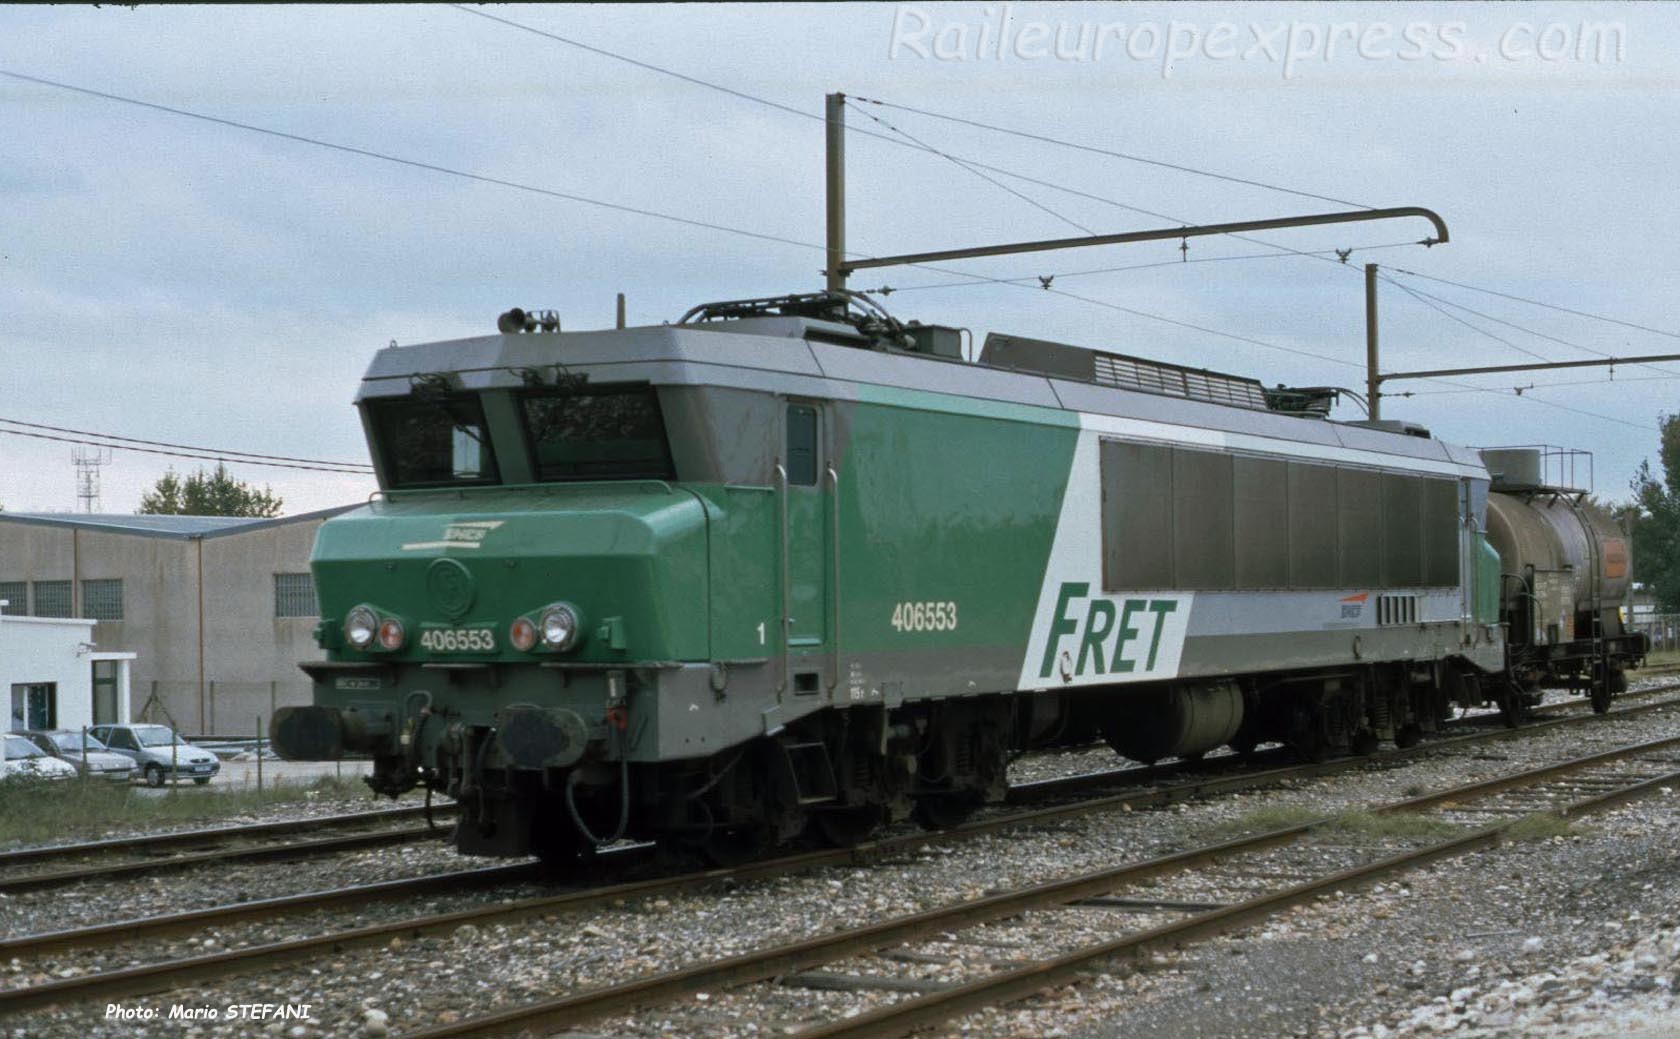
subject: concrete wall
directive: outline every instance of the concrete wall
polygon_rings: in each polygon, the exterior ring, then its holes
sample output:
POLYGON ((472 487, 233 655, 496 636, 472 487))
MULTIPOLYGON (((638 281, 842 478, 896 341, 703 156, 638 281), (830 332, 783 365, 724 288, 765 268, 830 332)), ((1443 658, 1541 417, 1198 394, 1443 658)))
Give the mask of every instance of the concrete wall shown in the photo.
POLYGON ((297 662, 324 657, 312 640, 316 617, 280 618, 275 615, 275 574, 305 573, 320 517, 194 537, 164 536, 69 526, 18 521, 0 515, 0 581, 73 580, 76 608, 81 610, 81 581, 116 578, 123 580, 123 620, 97 622, 92 640, 100 650, 137 652, 130 676, 133 715, 172 721, 185 732, 253 733, 260 717, 265 728, 275 706, 309 703, 310 687, 297 662), (201 628, 200 573, 203 595, 201 628))

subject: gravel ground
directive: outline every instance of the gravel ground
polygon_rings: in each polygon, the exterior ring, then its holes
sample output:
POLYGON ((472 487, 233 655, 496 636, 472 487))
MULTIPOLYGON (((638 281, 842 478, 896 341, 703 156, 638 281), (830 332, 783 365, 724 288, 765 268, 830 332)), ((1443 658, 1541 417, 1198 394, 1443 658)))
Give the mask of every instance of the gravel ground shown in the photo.
MULTIPOLYGON (((231 814, 206 813, 202 818, 164 822, 137 820, 133 823, 109 826, 96 833, 71 835, 59 840, 36 842, 0 841, 0 852, 36 847, 52 847, 65 844, 250 824, 314 819, 326 816, 386 810, 391 808, 417 806, 423 803, 423 797, 410 794, 396 801, 364 792, 349 796, 323 795, 319 791, 298 789, 297 798, 231 814)), ((216 795, 210 790, 184 786, 177 789, 180 796, 210 799, 216 795)), ((143 796, 167 796, 171 791, 135 787, 134 792, 143 796)))
MULTIPOLYGON (((464 926, 451 935, 404 941, 163 996, 126 1000, 122 1006, 159 1015, 153 1022, 110 1020, 103 1005, 45 1010, 0 1025, 16 1037, 179 1035, 381 1036, 570 990, 597 985, 1041 880, 1183 849, 1258 818, 1254 813, 1306 808, 1326 814, 1674 732, 1673 711, 1435 755, 1395 768, 1376 768, 1155 812, 1111 813, 949 846, 929 846, 867 869, 832 869, 692 895, 653 898, 508 925, 464 926), (183 1022, 166 1020, 170 1008, 253 1004, 310 1004, 308 1020, 183 1022)), ((1592 820, 1573 838, 1511 847, 1419 872, 1405 885, 1328 900, 1244 936, 1161 957, 1146 971, 1100 976, 1041 1000, 969 1020, 969 1035, 1190 1036, 1358 1035, 1353 1029, 1426 1028, 1410 1016, 1480 977, 1482 985, 1459 1001, 1501 998, 1496 985, 1626 943, 1628 911, 1669 926, 1680 899, 1680 869, 1673 858, 1680 798, 1668 796, 1592 820)), ((628 1015, 589 1028, 602 1035, 781 1034, 789 1026, 828 1018, 903 995, 782 987, 767 1014, 764 997, 719 992, 662 1016, 628 1015)), ((1167 916, 1082 909, 1038 914, 984 930, 986 945, 918 946, 916 963, 894 963, 891 974, 917 973, 936 983, 964 976, 962 962, 1021 959, 1086 936, 1132 929, 1167 916)), ((169 899, 197 905, 282 892, 254 886, 263 879, 300 891, 344 882, 461 865, 451 853, 430 847, 380 850, 318 864, 256 868, 243 887, 184 873, 164 886, 193 889, 169 899)), ((83 896, 89 919, 116 919, 164 909, 141 885, 109 885, 83 896)), ((1242 877, 1162 886, 1163 897, 1235 898, 1242 877)), ((1115 762, 1103 751, 1052 755, 1063 774, 1115 762)), ((1629 986, 1626 1003, 1652 1012, 1673 981, 1644 992, 1629 986)), ((311 933, 320 922, 300 919, 266 926, 263 938, 311 933)), ((1301 852, 1323 865, 1340 852, 1332 841, 1301 852)), ((1280 851, 1274 872, 1307 874, 1305 867, 1280 851)), ((216 941, 248 942, 259 932, 242 928, 216 941)), ((63 908, 66 900, 49 898, 34 913, 63 908)), ((3 967, 18 975, 39 965, 3 967)))

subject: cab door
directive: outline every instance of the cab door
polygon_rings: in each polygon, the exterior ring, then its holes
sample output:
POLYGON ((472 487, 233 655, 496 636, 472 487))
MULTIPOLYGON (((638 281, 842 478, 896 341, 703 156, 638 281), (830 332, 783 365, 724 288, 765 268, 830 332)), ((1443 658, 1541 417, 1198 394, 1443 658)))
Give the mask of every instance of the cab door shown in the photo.
POLYGON ((819 403, 793 401, 786 404, 782 472, 782 514, 784 630, 784 692, 802 696, 819 695, 832 685, 825 672, 830 668, 832 553, 829 495, 831 491, 823 405, 819 403))

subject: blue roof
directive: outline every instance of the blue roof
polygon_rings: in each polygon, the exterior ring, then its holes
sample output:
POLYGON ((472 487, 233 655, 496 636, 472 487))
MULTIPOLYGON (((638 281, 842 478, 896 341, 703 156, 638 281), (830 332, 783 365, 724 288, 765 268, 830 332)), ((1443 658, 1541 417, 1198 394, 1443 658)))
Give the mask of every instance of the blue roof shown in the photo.
POLYGON ((17 522, 147 536, 193 539, 245 532, 284 524, 324 519, 358 506, 353 504, 306 513, 270 518, 169 515, 54 513, 22 513, 0 512, 0 522, 17 522))

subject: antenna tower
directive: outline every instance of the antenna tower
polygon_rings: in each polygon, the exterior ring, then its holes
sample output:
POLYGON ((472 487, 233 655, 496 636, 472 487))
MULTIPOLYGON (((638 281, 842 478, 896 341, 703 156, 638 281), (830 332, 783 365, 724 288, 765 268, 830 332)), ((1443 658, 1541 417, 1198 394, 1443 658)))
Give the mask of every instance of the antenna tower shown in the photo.
POLYGON ((77 472, 77 496, 81 513, 94 513, 98 511, 100 495, 100 469, 111 461, 111 451, 107 448, 89 449, 77 448, 73 450, 72 459, 77 472))

